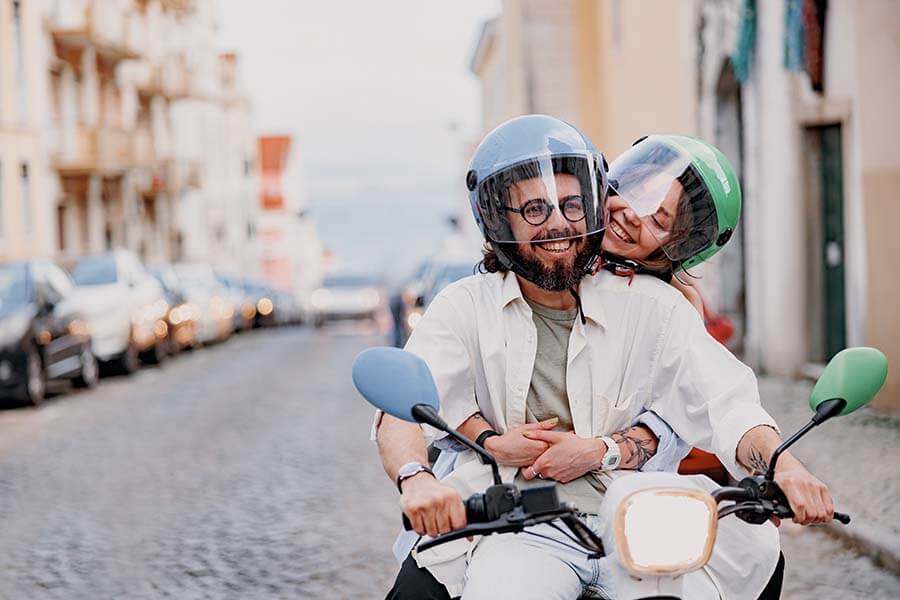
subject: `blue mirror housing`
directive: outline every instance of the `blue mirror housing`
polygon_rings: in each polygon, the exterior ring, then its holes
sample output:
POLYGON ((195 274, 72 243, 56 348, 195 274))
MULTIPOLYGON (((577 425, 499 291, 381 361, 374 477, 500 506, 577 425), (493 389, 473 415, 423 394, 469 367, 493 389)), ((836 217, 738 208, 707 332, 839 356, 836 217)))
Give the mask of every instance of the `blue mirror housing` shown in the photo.
POLYGON ((352 369, 352 378, 355 386, 362 396, 372 405, 397 418, 412 422, 418 422, 412 413, 412 408, 417 405, 427 405, 437 412, 440 408, 439 395, 431 373, 425 361, 416 355, 403 350, 391 347, 375 347, 363 351, 356 357, 352 369))

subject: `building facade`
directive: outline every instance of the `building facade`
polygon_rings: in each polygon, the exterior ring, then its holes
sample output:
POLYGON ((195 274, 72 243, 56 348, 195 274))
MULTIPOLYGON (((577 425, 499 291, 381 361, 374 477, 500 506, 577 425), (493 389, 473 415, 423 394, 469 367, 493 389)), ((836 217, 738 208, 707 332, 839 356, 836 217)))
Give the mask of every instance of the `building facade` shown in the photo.
POLYGON ((82 254, 127 247, 150 263, 189 260, 254 275, 260 271, 256 238, 256 145, 250 122, 251 108, 237 81, 237 56, 218 52, 216 45, 215 0, 0 0, 0 260, 39 255, 72 260, 82 254))

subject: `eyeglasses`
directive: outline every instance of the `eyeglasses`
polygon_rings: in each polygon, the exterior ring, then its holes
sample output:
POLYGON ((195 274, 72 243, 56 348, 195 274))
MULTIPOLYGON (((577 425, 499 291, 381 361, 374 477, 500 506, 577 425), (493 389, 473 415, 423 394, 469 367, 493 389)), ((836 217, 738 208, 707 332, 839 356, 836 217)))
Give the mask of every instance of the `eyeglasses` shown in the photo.
MULTIPOLYGON (((506 211, 518 213, 528 223, 535 226, 541 225, 548 220, 556 206, 542 199, 531 199, 520 208, 504 207, 506 211)), ((585 216, 584 200, 582 196, 568 196, 559 202, 561 213, 566 220, 573 223, 583 220, 585 216)))

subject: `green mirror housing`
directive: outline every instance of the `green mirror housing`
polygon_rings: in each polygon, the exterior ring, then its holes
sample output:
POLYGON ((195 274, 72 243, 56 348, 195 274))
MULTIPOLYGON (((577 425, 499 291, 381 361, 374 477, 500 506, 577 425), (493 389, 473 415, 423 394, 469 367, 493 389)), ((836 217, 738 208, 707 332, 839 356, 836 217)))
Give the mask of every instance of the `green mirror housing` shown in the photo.
POLYGON ((810 397, 810 406, 814 412, 825 401, 838 398, 846 400, 846 405, 838 415, 846 415, 869 403, 882 387, 886 379, 888 364, 885 355, 877 349, 869 347, 856 347, 843 350, 833 357, 816 383, 810 397))

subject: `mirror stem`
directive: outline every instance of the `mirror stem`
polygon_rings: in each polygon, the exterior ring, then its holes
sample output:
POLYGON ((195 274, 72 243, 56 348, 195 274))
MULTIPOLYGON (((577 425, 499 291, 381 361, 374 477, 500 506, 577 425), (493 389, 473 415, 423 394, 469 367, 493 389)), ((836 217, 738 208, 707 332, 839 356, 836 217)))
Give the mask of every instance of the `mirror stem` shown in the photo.
POLYGON ((773 453, 768 470, 764 478, 773 482, 775 469, 778 459, 782 453, 799 439, 813 428, 841 412, 846 407, 846 400, 837 398, 822 402, 817 408, 815 414, 809 422, 802 428, 791 436, 778 447, 773 453))
POLYGON ((411 412, 412 416, 420 423, 424 423, 445 432, 454 439, 472 450, 482 457, 486 463, 491 465, 494 483, 498 485, 502 483, 498 466, 494 458, 485 449, 470 441, 460 433, 454 429, 448 426, 446 422, 440 417, 433 407, 425 404, 417 404, 412 407, 411 412))

